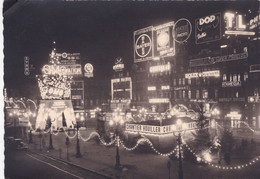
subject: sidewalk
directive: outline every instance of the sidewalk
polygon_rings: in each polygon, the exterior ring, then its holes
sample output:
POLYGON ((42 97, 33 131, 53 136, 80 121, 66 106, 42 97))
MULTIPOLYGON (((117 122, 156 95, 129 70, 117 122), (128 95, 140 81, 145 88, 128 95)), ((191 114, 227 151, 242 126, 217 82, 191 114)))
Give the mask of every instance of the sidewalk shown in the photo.
MULTIPOLYGON (((69 162, 102 174, 112 178, 133 179, 169 179, 169 173, 167 167, 167 162, 169 161, 169 157, 165 157, 152 153, 143 153, 135 151, 127 151, 120 146, 120 162, 122 166, 122 170, 117 170, 114 168, 116 159, 116 150, 114 145, 107 147, 92 140, 88 142, 80 141, 80 151, 82 155, 82 158, 75 158, 76 150, 76 137, 70 141, 69 152, 69 162)), ((246 177, 248 170, 256 172, 255 166, 250 167, 249 169, 245 169, 241 172, 236 170, 228 172, 210 167, 206 165, 202 166, 184 161, 183 164, 184 178, 226 178, 226 176, 234 177, 234 172, 240 178, 246 177)), ((48 155, 58 159, 67 160, 67 155, 65 142, 66 140, 66 136, 63 132, 55 136, 53 134, 53 145, 55 149, 51 151, 48 151, 49 141, 49 134, 45 134, 45 149, 40 152, 39 143, 39 138, 34 135, 34 144, 28 144, 31 151, 48 155)), ((178 178, 178 161, 171 161, 171 178, 178 178)), ((84 133, 83 137, 87 138, 92 131, 89 130, 84 133)), ((74 136, 72 132, 70 136, 74 136)), ((259 177, 260 173, 258 173, 259 177)))

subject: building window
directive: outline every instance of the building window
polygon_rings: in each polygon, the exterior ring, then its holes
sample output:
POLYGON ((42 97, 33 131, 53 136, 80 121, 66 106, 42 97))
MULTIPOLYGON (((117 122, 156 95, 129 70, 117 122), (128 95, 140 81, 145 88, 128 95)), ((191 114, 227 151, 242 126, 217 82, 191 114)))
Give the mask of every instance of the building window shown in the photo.
POLYGON ((191 85, 191 79, 189 77, 188 82, 188 84, 191 85))
POLYGON ((191 90, 189 90, 188 93, 188 98, 191 99, 191 90))
POLYGON ((244 81, 247 81, 248 77, 248 73, 246 71, 244 74, 244 81))
POLYGON ((241 81, 240 74, 238 74, 237 77, 237 81, 241 81))
POLYGON ((182 79, 180 77, 179 79, 179 85, 183 84, 182 83, 182 79))
POLYGON ((176 86, 176 79, 173 79, 173 85, 176 86))
POLYGON ((183 99, 187 98, 186 97, 186 93, 184 89, 183 91, 183 99))
POLYGON ((237 81, 237 75, 235 74, 233 74, 233 81, 237 81))
POLYGON ((240 97, 239 96, 238 90, 235 95, 236 98, 240 97))
POLYGON ((232 74, 230 74, 230 76, 229 81, 233 81, 232 78, 232 74))
POLYGON ((183 85, 185 85, 185 78, 183 78, 183 85))
POLYGON ((178 98, 177 97, 177 91, 174 91, 174 99, 178 98))
POLYGON ((182 99, 182 90, 180 90, 179 93, 179 99, 182 99))
POLYGON ((208 90, 203 90, 202 94, 202 98, 205 99, 209 98, 208 97, 208 90))
POLYGON ((227 81, 227 77, 226 74, 223 74, 223 81, 227 81))
POLYGON ((215 99, 218 99, 218 89, 215 89, 214 94, 215 92, 214 96, 215 94, 215 99))
POLYGON ((199 90, 196 90, 196 99, 199 99, 200 98, 200 94, 199 90))

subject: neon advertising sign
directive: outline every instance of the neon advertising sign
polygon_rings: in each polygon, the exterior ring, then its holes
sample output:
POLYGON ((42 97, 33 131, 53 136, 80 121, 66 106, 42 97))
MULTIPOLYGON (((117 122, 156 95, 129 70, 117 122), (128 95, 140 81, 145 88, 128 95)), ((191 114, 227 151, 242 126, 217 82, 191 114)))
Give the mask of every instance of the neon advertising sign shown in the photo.
POLYGON ((153 47, 152 49, 153 43, 153 37, 152 35, 153 31, 153 27, 151 26, 134 32, 134 58, 135 62, 139 62, 143 61, 150 60, 153 58, 153 47))
POLYGON ((171 67, 169 61, 168 63, 163 65, 151 66, 149 70, 151 74, 152 73, 156 73, 161 72, 170 71, 171 67))
POLYGON ((81 69, 81 65, 80 65, 74 64, 76 65, 44 65, 42 69, 42 73, 45 75, 81 75, 82 73, 81 69))
POLYGON ((216 14, 211 15, 197 19, 195 21, 195 40, 196 44, 200 44, 213 41, 220 40, 221 36, 220 23, 221 25, 220 17, 220 13, 216 13, 216 14))
POLYGON ((226 29, 225 34, 232 35, 246 35, 251 36, 255 35, 255 32, 247 31, 246 29, 248 28, 244 21, 243 20, 243 16, 241 14, 237 14, 230 12, 226 12, 224 15, 224 17, 226 25, 226 29))

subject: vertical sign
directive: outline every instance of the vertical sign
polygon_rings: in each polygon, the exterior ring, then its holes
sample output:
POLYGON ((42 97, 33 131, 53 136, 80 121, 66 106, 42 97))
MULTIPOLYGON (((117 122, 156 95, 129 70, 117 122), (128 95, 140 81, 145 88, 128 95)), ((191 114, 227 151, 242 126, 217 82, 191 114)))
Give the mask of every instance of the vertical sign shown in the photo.
POLYGON ((27 77, 28 76, 30 75, 29 64, 29 57, 25 56, 24 59, 24 73, 27 77))
POLYGON ((221 18, 220 13, 215 13, 217 14, 210 15, 205 17, 199 18, 195 20, 195 40, 196 44, 200 44, 214 41, 222 39, 221 38, 221 28, 220 26, 221 22, 221 18))
POLYGON ((175 54, 175 42, 171 33, 173 30, 174 22, 171 22, 157 26, 153 28, 154 40, 154 57, 174 56, 175 54))
POLYGON ((140 30, 134 31, 134 62, 140 62, 150 60, 152 60, 153 56, 153 47, 152 49, 153 43, 153 35, 152 37, 153 28, 151 25, 150 27, 144 28, 140 30))

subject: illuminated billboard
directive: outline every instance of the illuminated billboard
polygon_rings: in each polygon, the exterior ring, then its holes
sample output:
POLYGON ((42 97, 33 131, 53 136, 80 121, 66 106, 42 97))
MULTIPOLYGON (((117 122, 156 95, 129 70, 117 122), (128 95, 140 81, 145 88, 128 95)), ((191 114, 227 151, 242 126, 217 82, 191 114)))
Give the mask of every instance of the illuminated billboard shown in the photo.
POLYGON ((71 83, 72 77, 56 75, 44 75, 42 76, 38 76, 38 84, 40 91, 42 99, 68 99, 70 98, 71 90, 71 83))
POLYGON ((111 82, 111 92, 112 100, 119 99, 132 99, 132 81, 130 77, 125 77, 123 78, 112 79, 111 82))
POLYGON ((227 12, 224 14, 225 26, 225 34, 230 35, 242 35, 251 36, 255 35, 255 32, 251 31, 250 26, 250 24, 246 22, 245 16, 241 14, 232 12, 227 12))
POLYGON ((72 104, 71 100, 40 100, 40 103, 36 120, 36 126, 35 124, 36 129, 42 129, 42 130, 46 128, 46 123, 49 118, 52 122, 52 126, 54 130, 55 129, 63 127, 70 127, 74 128, 74 126, 76 123, 76 121, 72 104))
POLYGON ((77 75, 82 75, 81 65, 80 64, 70 65, 59 65, 53 64, 55 65, 49 64, 45 65, 44 65, 42 69, 42 73, 48 75, 57 75, 55 74, 64 75, 72 75, 70 76, 77 75))
POLYGON ((140 30, 134 31, 134 37, 133 35, 134 41, 134 62, 140 62, 150 60, 152 60, 153 56, 153 34, 153 28, 151 25, 150 27, 144 28, 140 30))
POLYGON ((211 15, 196 19, 195 22, 195 40, 196 44, 200 44, 214 41, 222 39, 221 38, 221 18, 220 13, 216 13, 211 15))
POLYGON ((158 57, 173 56, 175 55, 175 42, 173 38, 172 34, 174 23, 175 22, 171 22, 157 26, 153 28, 154 46, 153 44, 154 50, 154 57, 158 57))
POLYGON ((60 53, 56 53, 56 50, 53 50, 49 55, 50 59, 49 57, 49 63, 52 64, 61 64, 65 65, 74 64, 80 64, 80 53, 65 53, 67 52, 60 53))

